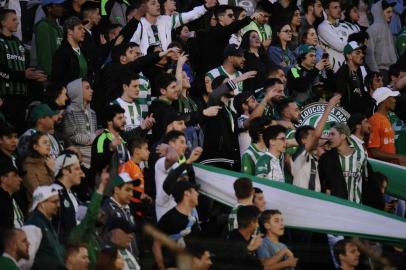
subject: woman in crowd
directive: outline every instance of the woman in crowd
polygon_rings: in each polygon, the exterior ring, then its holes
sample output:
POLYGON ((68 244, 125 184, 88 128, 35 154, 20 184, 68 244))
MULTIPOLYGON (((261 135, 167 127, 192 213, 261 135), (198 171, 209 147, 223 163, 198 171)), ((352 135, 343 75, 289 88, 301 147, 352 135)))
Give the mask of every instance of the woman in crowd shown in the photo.
POLYGON ((302 44, 307 44, 312 46, 316 48, 316 61, 319 62, 325 52, 325 51, 320 45, 318 37, 316 30, 313 25, 310 25, 306 26, 300 38, 301 45, 302 44))
POLYGON ((274 33, 275 37, 272 39, 273 43, 268 50, 269 57, 272 64, 277 66, 281 68, 286 72, 292 67, 296 64, 296 58, 294 53, 288 48, 288 44, 292 39, 292 29, 289 23, 282 23, 284 24, 276 25, 274 33))
POLYGON ((46 134, 41 132, 36 132, 31 138, 29 149, 29 154, 22 163, 23 171, 27 172, 26 173, 23 178, 24 186, 26 187, 29 201, 31 201, 32 195, 34 191, 38 186, 42 186, 49 185, 53 183, 53 179, 55 167, 55 160, 50 157, 51 146, 49 138, 46 134))
POLYGON ((270 66, 270 62, 265 50, 261 43, 260 38, 257 31, 251 30, 244 34, 240 47, 245 51, 244 55, 245 59, 244 70, 247 71, 255 70, 257 73, 256 77, 251 79, 244 81, 243 87, 244 91, 249 91, 253 93, 257 90, 263 87, 263 83, 265 80, 267 72, 270 66))
POLYGON ((301 23, 301 17, 299 8, 295 8, 291 14, 290 18, 289 20, 292 31, 292 39, 288 44, 288 46, 291 51, 295 51, 296 49, 299 45, 300 40, 299 39, 299 31, 301 23))

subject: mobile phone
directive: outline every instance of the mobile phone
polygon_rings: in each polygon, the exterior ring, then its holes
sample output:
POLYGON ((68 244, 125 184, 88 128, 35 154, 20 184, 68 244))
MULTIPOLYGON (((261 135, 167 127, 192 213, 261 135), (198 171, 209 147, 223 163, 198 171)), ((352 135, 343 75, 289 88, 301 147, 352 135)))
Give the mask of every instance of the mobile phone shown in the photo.
POLYGON ((327 53, 323 53, 322 58, 323 59, 328 59, 329 58, 329 54, 327 53))

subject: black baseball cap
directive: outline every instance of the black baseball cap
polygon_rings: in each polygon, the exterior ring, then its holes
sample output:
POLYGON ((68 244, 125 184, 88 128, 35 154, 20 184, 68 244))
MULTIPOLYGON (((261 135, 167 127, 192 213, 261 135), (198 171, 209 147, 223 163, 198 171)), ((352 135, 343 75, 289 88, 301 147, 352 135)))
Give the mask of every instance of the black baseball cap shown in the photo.
POLYGON ((130 223, 130 222, 123 218, 114 218, 106 223, 108 224, 107 225, 108 231, 111 231, 115 229, 120 229, 126 232, 127 233, 131 233, 135 232, 136 226, 130 223))
POLYGON ((243 49, 239 48, 236 44, 229 44, 231 45, 227 45, 224 50, 224 58, 226 58, 230 56, 238 56, 240 57, 244 55, 244 53, 243 49))
POLYGON ((183 198, 184 193, 185 191, 193 188, 194 189, 197 191, 199 190, 200 186, 201 185, 195 184, 187 180, 179 180, 172 188, 171 193, 174 198, 175 202, 180 202, 183 198))

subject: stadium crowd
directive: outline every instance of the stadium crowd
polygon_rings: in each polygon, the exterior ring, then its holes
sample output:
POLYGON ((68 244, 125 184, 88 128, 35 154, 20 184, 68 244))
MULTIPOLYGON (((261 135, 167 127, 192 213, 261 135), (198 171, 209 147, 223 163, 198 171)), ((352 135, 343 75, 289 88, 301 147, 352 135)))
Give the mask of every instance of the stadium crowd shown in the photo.
MULTIPOLYGON (((2 0, 0 11, 0 216, 1 246, 0 269, 66 270, 211 269, 384 269, 381 264, 347 237, 285 227, 281 209, 267 209, 266 194, 252 182, 254 176, 334 196, 405 218, 405 201, 387 195, 388 177, 370 166, 369 157, 406 167, 406 3, 401 0, 249 0, 245 1, 223 0, 2 0), (230 208, 200 193, 194 169, 194 162, 246 174, 233 182, 237 204, 230 208), (302 110, 316 102, 324 108, 316 119, 303 123, 302 110), (331 121, 330 115, 339 109, 348 117, 343 121, 331 121)), ((362 239, 363 246, 386 258, 397 269, 405 269, 406 250, 393 244, 362 239)))

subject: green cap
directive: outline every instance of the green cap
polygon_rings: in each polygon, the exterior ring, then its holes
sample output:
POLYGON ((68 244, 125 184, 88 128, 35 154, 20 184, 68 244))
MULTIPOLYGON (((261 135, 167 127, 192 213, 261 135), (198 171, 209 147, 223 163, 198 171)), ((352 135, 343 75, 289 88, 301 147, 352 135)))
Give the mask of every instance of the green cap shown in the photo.
POLYGON ((30 121, 35 122, 39 119, 42 118, 49 116, 53 116, 59 113, 57 112, 59 111, 54 111, 46 104, 38 104, 40 105, 36 105, 32 110, 30 114, 30 121))
POLYGON ((129 183, 132 183, 134 180, 130 177, 128 173, 123 172, 116 176, 117 177, 113 179, 112 184, 113 189, 114 187, 129 183))
POLYGON ((363 50, 367 47, 365 45, 359 44, 355 41, 353 41, 349 42, 346 46, 345 44, 344 51, 344 55, 350 54, 352 52, 356 50, 360 50, 359 49, 363 50))
POLYGON ((314 46, 307 44, 303 44, 298 47, 298 55, 300 56, 305 55, 310 52, 316 52, 316 48, 314 46))

